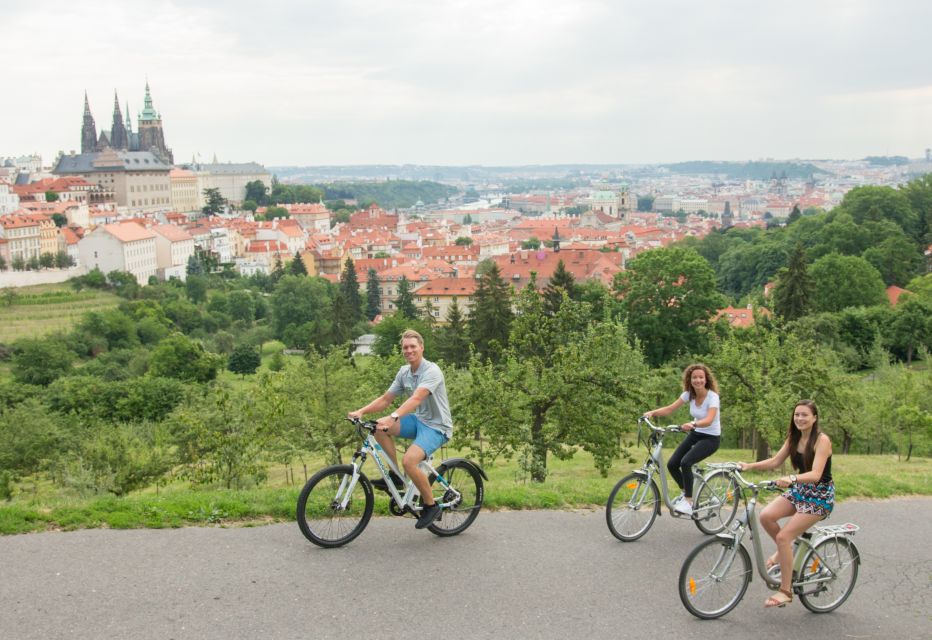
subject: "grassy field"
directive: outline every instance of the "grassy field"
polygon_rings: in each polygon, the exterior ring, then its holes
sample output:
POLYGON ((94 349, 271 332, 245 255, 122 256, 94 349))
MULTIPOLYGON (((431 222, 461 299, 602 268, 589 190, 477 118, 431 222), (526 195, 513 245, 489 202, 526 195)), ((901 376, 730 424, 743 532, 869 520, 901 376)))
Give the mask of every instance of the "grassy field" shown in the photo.
POLYGON ((76 292, 66 285, 57 284, 21 288, 0 292, 0 343, 9 343, 21 338, 40 337, 57 331, 70 329, 88 312, 99 311, 116 307, 120 300, 115 294, 91 290, 76 292))
MULTIPOLYGON (((159 528, 198 525, 246 526, 293 520, 296 498, 304 479, 304 469, 299 465, 288 470, 281 466, 270 467, 267 485, 253 489, 233 491, 191 488, 180 482, 160 489, 150 488, 124 498, 106 496, 83 498, 59 496, 48 483, 21 486, 13 501, 0 505, 0 534, 87 528, 159 528), (290 482, 292 472, 295 483, 290 482)), ((620 477, 639 465, 618 461, 605 479, 593 468, 590 455, 580 453, 569 461, 550 460, 550 476, 544 484, 532 483, 514 461, 499 460, 486 468, 489 478, 486 488, 485 507, 491 509, 595 509, 603 506, 611 489, 620 477)), ((858 498, 880 499, 901 496, 932 495, 932 459, 915 459, 907 463, 892 456, 837 456, 833 457, 833 471, 839 500, 858 498)), ((751 451, 720 450, 712 461, 752 460, 751 451)), ((378 493, 375 513, 387 515, 387 498, 378 493)), ((308 463, 308 474, 323 466, 322 460, 308 463)), ((374 467, 370 462, 364 470, 374 477, 374 467)), ((772 477, 778 474, 749 474, 757 478, 772 477)), ((457 452, 447 451, 444 457, 453 457, 457 452)))

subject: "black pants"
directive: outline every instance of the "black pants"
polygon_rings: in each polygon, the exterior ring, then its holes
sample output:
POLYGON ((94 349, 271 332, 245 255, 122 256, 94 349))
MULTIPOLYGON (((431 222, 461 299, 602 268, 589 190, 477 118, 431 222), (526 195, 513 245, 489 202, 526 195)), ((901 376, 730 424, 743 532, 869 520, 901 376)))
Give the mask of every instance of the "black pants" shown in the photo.
POLYGON ((667 465, 670 475, 682 489, 686 497, 692 497, 693 480, 692 467, 715 452, 720 447, 720 436, 699 433, 694 430, 689 432, 686 438, 677 448, 669 460, 667 465))

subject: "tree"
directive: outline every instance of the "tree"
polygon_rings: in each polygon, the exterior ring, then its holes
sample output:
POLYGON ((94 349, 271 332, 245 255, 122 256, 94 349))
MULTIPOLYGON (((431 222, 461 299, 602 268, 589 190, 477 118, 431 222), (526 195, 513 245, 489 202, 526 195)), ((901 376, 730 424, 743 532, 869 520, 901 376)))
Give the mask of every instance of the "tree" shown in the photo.
POLYGON ((903 286, 919 273, 924 261, 923 256, 917 244, 902 234, 898 237, 889 237, 882 241, 879 245, 869 248, 863 253, 863 257, 878 270, 885 284, 903 286))
POLYGON ((55 258, 54 254, 46 252, 41 254, 39 258, 39 263, 40 267, 45 268, 52 268, 55 263, 55 258))
POLYGON ((251 199, 248 199, 243 202, 241 206, 242 210, 249 211, 254 214, 257 210, 259 205, 256 201, 251 199))
POLYGON ((186 266, 186 275, 191 276, 193 275, 198 276, 205 275, 206 271, 202 263, 198 258, 196 254, 193 254, 189 256, 186 266))
POLYGON ((193 340, 180 333, 174 333, 161 341, 154 349, 150 358, 149 367, 150 375, 177 379, 186 381, 203 383, 214 379, 221 364, 220 357, 206 351, 201 343, 193 340))
POLYGON ((436 331, 437 337, 437 350, 439 358, 459 368, 466 367, 469 361, 470 353, 470 344, 466 329, 466 321, 459 306, 457 298, 455 295, 448 311, 446 320, 447 324, 436 331))
POLYGON ((208 282, 206 276, 196 275, 189 275, 185 282, 185 289, 187 297, 192 303, 197 304, 205 302, 207 298, 207 294, 208 282))
POLYGON ((11 268, 16 271, 22 271, 26 269, 26 260, 20 255, 16 255, 18 256, 13 257, 11 263, 11 268))
POLYGON ((45 191, 45 198, 46 202, 57 202, 60 198, 58 193, 53 191, 45 191))
POLYGON ((271 323, 275 337, 285 340, 289 347, 306 348, 312 339, 318 347, 329 343, 332 303, 329 283, 320 278, 285 275, 279 281, 270 299, 271 323))
POLYGON ((814 309, 818 311, 837 311, 854 306, 868 306, 882 304, 886 301, 884 284, 880 274, 870 263, 860 256, 845 256, 834 253, 822 257, 815 261, 809 271, 813 281, 814 291, 814 309))
POLYGON ((513 316, 511 295, 509 285, 502 279, 500 271, 496 263, 492 260, 487 270, 479 278, 476 291, 473 297, 467 326, 470 339, 482 359, 490 359, 497 360, 499 354, 507 345, 513 316))
POLYGON ((54 267, 61 269, 73 266, 75 262, 71 255, 64 251, 59 251, 55 254, 54 261, 54 267))
POLYGON ((555 270, 543 292, 545 303, 545 308, 549 313, 554 314, 563 303, 564 293, 571 299, 577 299, 577 289, 574 276, 566 268, 563 259, 559 260, 555 270))
POLYGON ((637 195, 637 211, 642 212, 648 212, 652 211, 652 207, 656 196, 648 195, 637 195))
POLYGON ((631 344, 622 325, 611 321, 590 325, 586 321, 591 312, 584 303, 566 301, 553 316, 546 312, 542 295, 529 285, 518 294, 518 312, 512 325, 510 340, 499 365, 474 359, 470 366, 471 382, 462 392, 454 411, 464 429, 457 429, 453 439, 460 446, 479 447, 470 435, 478 430, 488 442, 480 455, 519 454, 522 466, 535 482, 543 482, 547 475, 548 456, 570 459, 578 448, 590 452, 603 476, 622 449, 617 416, 635 414, 644 404, 640 396, 641 382, 647 371, 641 355, 631 344))
POLYGON ((272 220, 278 218, 289 218, 290 214, 288 210, 284 207, 278 206, 270 206, 266 208, 265 217, 266 220, 272 220))
POLYGON ((473 239, 470 237, 457 237, 455 240, 455 246, 463 246, 470 247, 473 243, 473 239))
POLYGON ((787 226, 791 225, 801 218, 802 214, 799 208, 798 204, 794 204, 794 206, 791 212, 788 217, 787 222, 787 226))
POLYGON ((776 284, 773 291, 773 303, 775 312, 788 321, 795 320, 805 315, 812 301, 813 291, 812 279, 808 275, 804 247, 798 242, 787 267, 778 271, 776 284))
POLYGON ((53 213, 51 217, 57 228, 61 228, 65 226, 68 222, 67 218, 64 214, 58 213, 53 213))
POLYGON ((859 225, 869 221, 889 220, 895 223, 913 239, 920 240, 920 220, 909 199, 905 193, 886 186, 863 186, 857 187, 846 193, 838 209, 850 215, 854 222, 859 225))
POLYGON ((893 321, 889 331, 891 345, 905 353, 905 357, 907 366, 911 365, 915 353, 922 347, 932 350, 932 304, 912 296, 906 296, 895 308, 893 314, 893 321))
POLYGON ((227 367, 229 371, 239 374, 244 378, 248 374, 254 374, 261 364, 261 357, 257 346, 246 343, 242 343, 235 347, 228 360, 227 367))
POLYGON ((52 339, 24 339, 16 342, 13 347, 13 355, 11 361, 11 372, 18 383, 46 386, 55 380, 71 371, 74 354, 60 341, 52 339))
POLYGON ((348 256, 344 264, 340 279, 340 290, 342 293, 349 313, 348 317, 349 325, 352 326, 359 322, 363 316, 363 303, 360 291, 358 279, 353 260, 348 256))
POLYGON ((901 190, 918 216, 919 222, 918 240, 922 243, 932 243, 932 173, 928 173, 923 176, 910 181, 901 190))
POLYGON ((377 315, 381 312, 381 295, 380 284, 377 273, 374 268, 370 268, 367 273, 366 317, 370 321, 374 320, 377 315))
POLYGON ((525 250, 536 250, 540 248, 542 242, 537 238, 532 236, 521 243, 521 248, 525 250))
POLYGON ((294 257, 290 264, 289 271, 291 275, 298 276, 307 276, 308 272, 303 260, 301 257, 300 252, 296 252, 294 257))
POLYGON ((411 320, 419 318, 419 314, 414 302, 414 298, 411 287, 410 281, 403 275, 398 282, 397 290, 398 292, 398 298, 393 301, 398 313, 411 320))
POLYGON ((691 249, 670 248, 650 250, 639 255, 629 263, 628 269, 615 276, 614 289, 621 298, 625 317, 630 330, 642 343, 648 362, 655 366, 665 363, 677 355, 705 352, 706 338, 703 329, 717 309, 724 305, 724 297, 716 291, 714 272, 706 260, 691 249))
POLYGON ((244 201, 252 201, 258 205, 264 205, 268 203, 268 193, 269 189, 261 180, 249 181, 245 186, 244 201))
POLYGON ((240 321, 246 324, 247 326, 252 324, 256 317, 256 305, 254 297, 249 291, 243 290, 235 290, 230 292, 228 299, 230 314, 233 320, 240 321))
POLYGON ((221 194, 219 188, 204 188, 203 193, 205 204, 202 210, 204 214, 211 215, 217 214, 222 212, 226 209, 227 201, 221 194))

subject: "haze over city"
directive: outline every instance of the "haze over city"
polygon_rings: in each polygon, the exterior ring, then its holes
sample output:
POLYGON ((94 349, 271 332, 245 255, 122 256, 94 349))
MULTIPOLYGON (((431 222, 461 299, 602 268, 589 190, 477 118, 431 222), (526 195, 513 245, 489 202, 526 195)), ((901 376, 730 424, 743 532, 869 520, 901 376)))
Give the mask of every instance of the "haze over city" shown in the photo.
POLYGON ((140 111, 147 78, 177 159, 253 160, 269 165, 370 164, 464 164, 635 163, 773 158, 856 158, 871 155, 920 156, 932 142, 932 50, 927 35, 932 9, 928 2, 789 2, 760 6, 737 2, 669 3, 512 1, 370 3, 351 1, 327 2, 153 1, 142 4, 100 0, 79 3, 41 0, 4 5, 0 30, 0 53, 7 60, 2 143, 7 153, 41 153, 47 162, 77 146, 84 91, 100 119, 112 109, 114 89, 133 116, 140 111))

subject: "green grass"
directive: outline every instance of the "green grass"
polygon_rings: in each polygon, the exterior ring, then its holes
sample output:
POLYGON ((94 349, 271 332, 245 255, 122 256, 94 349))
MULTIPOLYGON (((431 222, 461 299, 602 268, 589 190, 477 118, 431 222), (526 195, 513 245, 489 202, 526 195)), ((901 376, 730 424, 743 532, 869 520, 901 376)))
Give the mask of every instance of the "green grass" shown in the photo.
MULTIPOLYGON (((82 498, 60 495, 48 482, 30 483, 17 487, 20 491, 11 502, 0 504, 0 534, 88 528, 165 528, 198 525, 246 526, 293 520, 297 495, 304 480, 303 467, 293 466, 295 485, 288 484, 285 466, 270 466, 268 482, 259 488, 244 490, 194 489, 180 482, 158 489, 151 487, 123 498, 108 496, 82 498)), ((590 455, 580 452, 571 461, 550 460, 547 482, 540 484, 532 482, 514 461, 499 460, 485 469, 490 479, 486 484, 485 507, 491 509, 552 509, 601 508, 617 480, 640 464, 617 461, 606 478, 601 477, 593 466, 590 455)), ((915 459, 907 463, 892 456, 834 455, 833 473, 839 499, 932 495, 932 459, 915 459)), ((752 460, 751 451, 721 450, 712 457, 711 461, 752 460)), ((379 493, 376 502, 376 514, 387 515, 387 498, 379 493)), ((322 460, 307 464, 309 475, 324 465, 322 460)), ((755 478, 774 477, 779 473, 749 474, 755 478)), ((369 462, 364 470, 374 478, 374 466, 369 462)), ((447 451, 448 458, 457 452, 447 451)))
POLYGON ((9 343, 21 338, 40 337, 59 331, 70 329, 81 320, 86 313, 114 308, 119 304, 120 298, 114 294, 93 290, 75 292, 65 285, 57 284, 19 288, 14 291, 15 295, 11 305, 6 297, 0 297, 0 343, 9 343))

